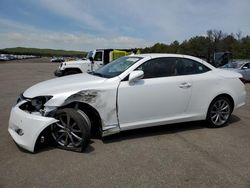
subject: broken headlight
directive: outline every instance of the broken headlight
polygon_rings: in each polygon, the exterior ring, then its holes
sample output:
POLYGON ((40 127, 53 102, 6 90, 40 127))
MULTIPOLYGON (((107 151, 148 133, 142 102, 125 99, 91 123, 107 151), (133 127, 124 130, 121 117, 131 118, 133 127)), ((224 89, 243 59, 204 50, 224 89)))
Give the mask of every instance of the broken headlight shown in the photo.
POLYGON ((32 106, 37 110, 35 111, 38 111, 43 108, 44 108, 44 104, 53 97, 51 96, 39 96, 41 97, 37 97, 30 100, 32 101, 30 101, 32 106))
POLYGON ((43 110, 44 106, 45 103, 53 97, 51 96, 38 96, 40 97, 36 97, 31 99, 27 99, 26 98, 27 102, 21 105, 20 108, 23 110, 30 112, 41 112, 39 111, 43 110))

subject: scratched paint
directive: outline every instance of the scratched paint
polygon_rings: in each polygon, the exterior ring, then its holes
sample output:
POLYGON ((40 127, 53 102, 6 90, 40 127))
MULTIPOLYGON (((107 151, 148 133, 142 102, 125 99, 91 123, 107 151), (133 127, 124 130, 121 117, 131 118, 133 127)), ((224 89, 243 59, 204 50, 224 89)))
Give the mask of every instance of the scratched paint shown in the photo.
POLYGON ((98 96, 100 92, 101 91, 95 90, 89 90, 85 91, 81 91, 76 93, 72 95, 66 99, 65 103, 69 103, 75 101, 84 102, 89 104, 93 104, 97 102, 96 101, 99 96, 98 96))
POLYGON ((100 115, 103 125, 103 129, 111 125, 117 125, 117 127, 119 127, 117 118, 116 101, 116 90, 82 90, 68 97, 65 101, 65 105, 74 102, 82 102, 90 105, 96 109, 100 115))

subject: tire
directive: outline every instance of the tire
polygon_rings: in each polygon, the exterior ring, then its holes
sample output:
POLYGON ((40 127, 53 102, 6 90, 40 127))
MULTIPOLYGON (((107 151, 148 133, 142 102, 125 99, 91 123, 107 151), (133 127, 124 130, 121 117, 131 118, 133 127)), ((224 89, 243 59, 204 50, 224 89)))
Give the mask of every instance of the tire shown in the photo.
POLYGON ((233 106, 232 102, 228 98, 224 96, 220 96, 220 97, 215 98, 211 103, 208 110, 206 119, 209 124, 207 125, 212 128, 217 128, 225 126, 228 122, 230 118, 231 114, 233 110, 233 106))
POLYGON ((63 75, 65 76, 70 75, 81 73, 79 71, 75 70, 66 70, 63 75))
POLYGON ((56 112, 54 118, 59 120, 59 121, 51 125, 51 133, 52 139, 55 145, 59 148, 66 150, 82 152, 88 145, 90 140, 91 130, 91 125, 90 121, 88 117, 84 112, 69 108, 64 108, 66 109, 61 109, 56 112))

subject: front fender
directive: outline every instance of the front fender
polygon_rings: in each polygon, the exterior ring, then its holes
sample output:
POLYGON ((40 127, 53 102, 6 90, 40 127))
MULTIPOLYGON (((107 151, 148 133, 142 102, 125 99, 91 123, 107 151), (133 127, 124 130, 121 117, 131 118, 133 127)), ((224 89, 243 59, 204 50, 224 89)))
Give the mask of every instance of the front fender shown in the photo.
POLYGON ((116 79, 117 80, 113 80, 108 83, 104 84, 99 87, 91 89, 87 89, 83 90, 65 93, 60 94, 55 96, 46 103, 45 106, 47 106, 62 107, 74 102, 78 102, 85 103, 93 107, 99 114, 102 120, 103 126, 103 128, 110 126, 117 125, 119 125, 118 121, 117 108, 117 90, 120 80, 116 79))
POLYGON ((88 104, 97 110, 102 120, 104 129, 106 126, 117 125, 118 125, 117 115, 116 98, 116 90, 82 90, 68 97, 65 101, 63 105, 65 105, 69 104, 73 102, 79 102, 88 104))

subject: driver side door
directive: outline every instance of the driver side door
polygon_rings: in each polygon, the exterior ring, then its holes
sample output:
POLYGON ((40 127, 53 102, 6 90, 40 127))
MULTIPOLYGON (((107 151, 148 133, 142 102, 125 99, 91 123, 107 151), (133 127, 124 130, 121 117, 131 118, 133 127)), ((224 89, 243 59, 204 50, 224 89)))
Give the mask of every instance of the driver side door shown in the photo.
POLYGON ((157 58, 147 61, 137 68, 137 70, 144 70, 144 78, 133 83, 131 83, 127 80, 121 81, 118 91, 118 113, 120 128, 123 130, 158 125, 170 122, 174 123, 177 120, 185 117, 185 111, 188 106, 191 94, 192 84, 191 79, 189 75, 181 76, 176 76, 176 62, 177 58, 171 58, 166 57, 162 58, 157 58))

